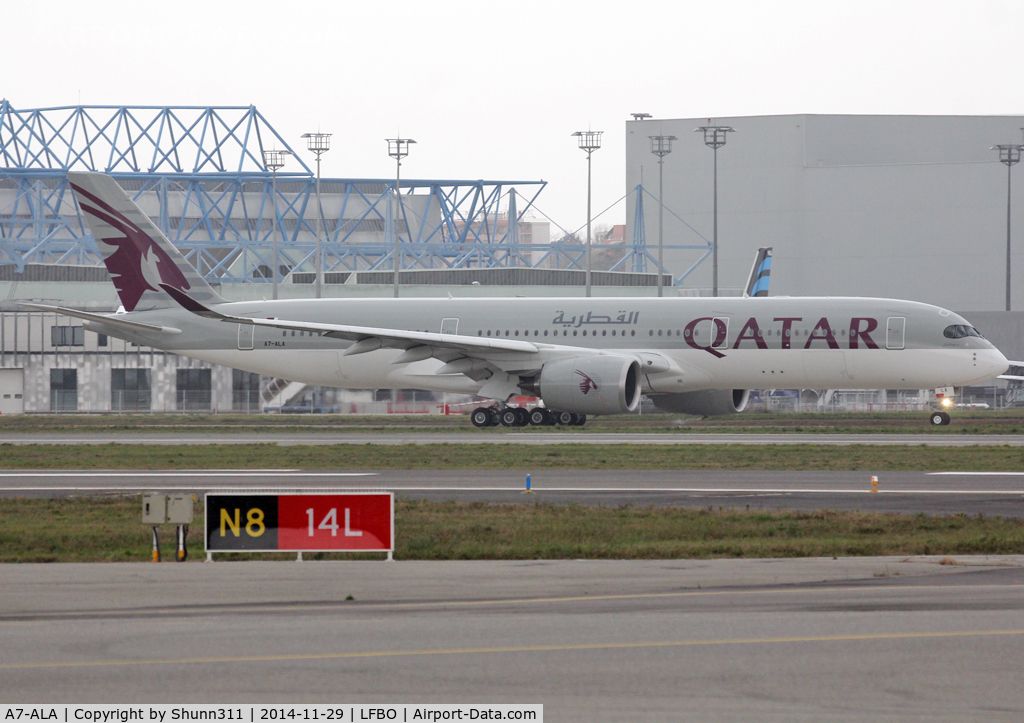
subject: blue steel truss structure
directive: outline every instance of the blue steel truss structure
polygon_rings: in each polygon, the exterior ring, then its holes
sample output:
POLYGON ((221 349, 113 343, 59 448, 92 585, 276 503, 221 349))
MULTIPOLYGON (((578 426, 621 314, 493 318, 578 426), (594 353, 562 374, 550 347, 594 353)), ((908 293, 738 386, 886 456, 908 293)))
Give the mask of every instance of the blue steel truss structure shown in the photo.
MULTIPOLYGON (((19 273, 29 264, 97 266, 103 262, 66 182, 67 171, 101 171, 110 174, 128 191, 186 257, 212 283, 270 282, 273 234, 278 234, 280 274, 311 272, 315 267, 316 229, 316 181, 314 173, 254 107, 70 106, 19 111, 4 99, 0 103, 0 265, 13 265, 19 273), (289 150, 295 170, 277 173, 275 197, 271 171, 264 166, 263 150, 289 150)), ((321 179, 321 219, 324 273, 394 269, 395 233, 399 238, 399 262, 402 269, 525 267, 584 269, 585 245, 570 236, 569 242, 537 243, 522 237, 523 222, 546 183, 542 181, 401 180, 401 214, 394 215, 395 179, 321 179)), ((643 187, 633 190, 638 212, 632 242, 600 247, 614 271, 654 272, 655 260, 647 250, 643 224, 643 187)), ((705 255, 675 282, 680 283, 711 250, 704 237, 702 245, 665 245, 666 249, 703 249, 705 255)))

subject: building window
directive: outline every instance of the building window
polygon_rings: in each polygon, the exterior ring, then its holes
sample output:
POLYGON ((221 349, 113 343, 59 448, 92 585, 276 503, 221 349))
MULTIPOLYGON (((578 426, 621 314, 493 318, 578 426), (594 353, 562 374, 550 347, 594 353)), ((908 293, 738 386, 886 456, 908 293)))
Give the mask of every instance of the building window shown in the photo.
POLYGON ((104 334, 97 334, 97 347, 108 347, 108 335, 104 334))
POLYGON ((51 329, 51 342, 52 346, 84 346, 84 327, 80 326, 53 326, 51 329))
POLYGON ((77 411, 78 407, 77 392, 77 369, 50 369, 50 381, 51 411, 77 411))
POLYGON ((149 411, 151 407, 151 371, 147 369, 111 369, 111 411, 119 412, 124 411, 149 411))
POLYGON ((211 381, 211 369, 178 369, 177 373, 176 406, 179 411, 209 411, 211 407, 212 390, 211 381))
POLYGON ((235 411, 248 412, 260 412, 260 404, 261 378, 259 374, 237 370, 232 370, 232 377, 233 399, 232 406, 235 411))

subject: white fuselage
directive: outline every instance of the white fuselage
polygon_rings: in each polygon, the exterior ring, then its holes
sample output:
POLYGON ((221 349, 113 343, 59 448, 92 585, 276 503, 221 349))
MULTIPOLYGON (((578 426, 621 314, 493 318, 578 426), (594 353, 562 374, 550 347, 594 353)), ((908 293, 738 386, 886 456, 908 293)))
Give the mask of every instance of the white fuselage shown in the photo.
MULTIPOLYGON (((776 388, 918 389, 976 384, 1005 372, 1008 363, 1001 353, 982 337, 949 338, 943 330, 969 322, 948 311, 921 303, 886 299, 777 297, 649 299, 626 298, 307 300, 240 302, 216 305, 219 312, 243 317, 354 325, 533 342, 541 351, 531 356, 510 352, 493 356, 496 363, 510 374, 530 372, 550 359, 592 354, 617 354, 653 359, 642 380, 645 393, 673 393, 707 389, 776 388)), ((181 309, 157 309, 121 316, 181 329, 181 333, 132 338, 138 342, 218 364, 306 383, 356 389, 410 388, 469 393, 480 392, 486 381, 459 373, 437 373, 444 362, 436 357, 393 365, 401 350, 385 348, 358 354, 344 354, 353 342, 307 332, 233 324, 195 316, 181 309)))

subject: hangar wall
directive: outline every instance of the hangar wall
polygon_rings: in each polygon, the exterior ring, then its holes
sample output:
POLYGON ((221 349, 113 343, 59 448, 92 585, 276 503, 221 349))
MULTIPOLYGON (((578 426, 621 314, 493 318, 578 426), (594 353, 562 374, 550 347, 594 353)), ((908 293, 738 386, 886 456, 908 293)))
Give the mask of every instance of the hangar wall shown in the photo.
MULTIPOLYGON (((758 246, 774 246, 772 294, 897 297, 925 302, 964 312, 1005 309, 1006 169, 990 146, 1001 143, 1020 143, 1024 116, 898 116, 788 115, 714 118, 711 123, 735 127, 725 146, 718 150, 719 286, 727 293, 739 293, 758 246)), ((650 151, 649 135, 673 135, 678 137, 664 163, 665 205, 710 240, 712 236, 713 152, 694 129, 709 122, 706 118, 627 121, 627 189, 641 182, 656 199, 658 192, 658 160, 650 151)), ((1024 309, 1024 250, 1014 249, 1013 309, 1024 309)), ((684 281, 684 287, 711 289, 712 268, 706 261, 684 281)), ((675 243, 689 234, 681 222, 665 212, 665 244, 675 243)), ((657 237, 658 204, 646 203, 644 217, 649 247, 657 237)), ((665 253, 668 270, 678 276, 694 261, 678 253, 665 253)), ((1013 188, 1013 207, 1024 229, 1024 181, 1022 177, 1013 188)), ((630 207, 627 228, 636 222, 630 207)))

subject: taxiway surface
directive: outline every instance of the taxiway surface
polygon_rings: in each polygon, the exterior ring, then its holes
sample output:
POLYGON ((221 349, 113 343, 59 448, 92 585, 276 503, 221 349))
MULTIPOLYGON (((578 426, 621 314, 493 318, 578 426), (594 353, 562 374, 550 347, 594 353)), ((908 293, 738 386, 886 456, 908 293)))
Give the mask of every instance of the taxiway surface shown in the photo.
POLYGON ((524 495, 526 471, 387 471, 218 470, 212 471, 0 471, 0 496, 58 496, 153 491, 201 493, 212 490, 263 489, 372 489, 394 491, 398 496, 413 499, 526 503, 541 502, 612 506, 627 505, 721 506, 726 508, 819 510, 825 509, 938 514, 960 513, 1024 517, 1024 473, 961 473, 892 472, 879 475, 878 493, 872 492, 871 475, 863 472, 717 471, 603 471, 547 470, 531 474, 532 494, 524 495))
POLYGON ((391 702, 543 702, 548 720, 853 721, 1020 721, 1024 715, 1024 690, 1019 683, 1020 652, 1024 643, 1024 558, 964 558, 943 566, 934 558, 666 561, 443 562, 267 562, 0 566, 0 699, 9 702, 391 702))

